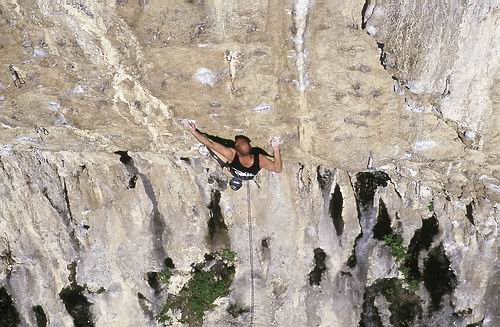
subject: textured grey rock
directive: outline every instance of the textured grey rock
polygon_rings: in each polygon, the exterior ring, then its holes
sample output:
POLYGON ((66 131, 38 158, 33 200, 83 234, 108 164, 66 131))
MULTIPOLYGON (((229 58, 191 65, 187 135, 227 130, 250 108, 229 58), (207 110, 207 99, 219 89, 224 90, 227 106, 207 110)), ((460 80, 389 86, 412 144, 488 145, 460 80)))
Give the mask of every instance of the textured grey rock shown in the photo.
MULTIPOLYGON (((154 319, 168 299, 173 299, 193 276, 192 264, 202 262, 213 249, 227 244, 238 255, 230 295, 216 299, 214 308, 205 313, 203 326, 249 325, 250 281, 246 188, 234 193, 226 186, 227 178, 178 123, 189 117, 203 130, 227 138, 243 132, 257 145, 265 145, 273 135, 281 135, 285 166, 282 174, 263 172, 250 184, 255 282, 255 326, 357 326, 364 316, 374 325, 446 326, 464 326, 479 322, 488 327, 500 325, 499 307, 498 226, 500 194, 498 52, 499 48, 498 1, 378 1, 295 1, 174 1, 44 1, 0 3, 0 63, 0 127, 0 284, 12 297, 23 326, 36 326, 34 306, 41 305, 52 326, 73 326, 75 312, 61 300, 60 291, 68 287, 82 304, 87 301, 94 326, 127 327, 163 325, 154 319), (396 259, 388 244, 372 236, 383 201, 393 230, 407 251, 413 250, 410 267, 423 278, 414 289, 404 270, 408 263, 396 259), (366 312, 366 289, 397 277, 398 292, 418 298, 423 315, 410 321, 391 306, 394 301, 381 289, 374 295, 373 312, 366 312), (315 268, 314 250, 320 248, 325 252, 325 268, 318 285, 310 285, 309 274, 315 268), (163 273, 166 256, 174 263, 168 284, 155 284, 148 273, 163 273), (436 236, 423 231, 423 220, 433 216, 439 221, 436 236), (7 65, 13 64, 26 83, 16 88, 7 65), (226 225, 211 236, 208 221, 216 215, 226 225), (390 178, 374 186, 371 181, 381 170, 390 178), (241 314, 231 315, 229 305, 242 308, 241 314), (360 170, 365 172, 365 182, 358 180, 360 170), (433 300, 442 305, 432 312, 433 300)), ((179 313, 174 312, 173 326, 182 326, 179 313)))

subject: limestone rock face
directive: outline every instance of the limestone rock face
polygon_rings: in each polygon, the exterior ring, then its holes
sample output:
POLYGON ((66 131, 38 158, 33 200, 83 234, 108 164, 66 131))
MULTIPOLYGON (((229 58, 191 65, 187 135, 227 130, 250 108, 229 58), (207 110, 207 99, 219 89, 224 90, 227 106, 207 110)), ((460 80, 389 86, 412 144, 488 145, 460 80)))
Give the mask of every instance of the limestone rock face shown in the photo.
POLYGON ((301 326, 500 326, 499 305, 498 228, 500 192, 499 83, 499 1, 402 1, 392 0, 344 1, 164 1, 156 0, 76 1, 0 1, 0 326, 301 326), (237 192, 228 188, 229 177, 182 126, 182 119, 193 119, 202 131, 226 138, 247 134, 255 145, 265 148, 273 135, 282 137, 283 173, 263 172, 237 192))
MULTIPOLYGON (((495 83, 499 77, 498 72, 500 48, 499 16, 498 11, 500 2, 496 0, 488 1, 450 1, 446 3, 437 3, 425 0, 415 1, 368 0, 365 5, 363 23, 368 33, 376 39, 381 53, 381 63, 396 79, 401 93, 405 93, 405 99, 410 110, 434 110, 444 117, 456 122, 463 128, 462 133, 469 131, 470 138, 478 138, 491 128, 491 117, 499 115, 492 111, 499 98, 495 94, 495 83)), ((484 144, 479 138, 475 143, 484 144)))

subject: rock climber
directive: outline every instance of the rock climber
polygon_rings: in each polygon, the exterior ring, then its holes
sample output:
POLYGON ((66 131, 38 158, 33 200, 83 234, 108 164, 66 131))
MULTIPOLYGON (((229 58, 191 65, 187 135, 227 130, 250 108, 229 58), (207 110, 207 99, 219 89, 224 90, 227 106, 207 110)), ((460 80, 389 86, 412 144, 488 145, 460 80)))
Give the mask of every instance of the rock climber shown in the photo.
POLYGON ((261 153, 256 153, 252 154, 251 140, 245 135, 235 135, 234 148, 226 146, 210 139, 198 130, 196 126, 193 122, 187 122, 186 126, 192 135, 201 143, 206 146, 210 153, 219 163, 223 167, 227 167, 233 176, 229 184, 233 190, 238 190, 242 185, 244 180, 250 180, 254 178, 261 169, 265 169, 279 173, 282 171, 282 164, 279 143, 275 137, 270 142, 273 152, 274 160, 270 160, 267 156, 261 153), (227 161, 220 159, 213 151, 217 152, 224 157, 227 161))

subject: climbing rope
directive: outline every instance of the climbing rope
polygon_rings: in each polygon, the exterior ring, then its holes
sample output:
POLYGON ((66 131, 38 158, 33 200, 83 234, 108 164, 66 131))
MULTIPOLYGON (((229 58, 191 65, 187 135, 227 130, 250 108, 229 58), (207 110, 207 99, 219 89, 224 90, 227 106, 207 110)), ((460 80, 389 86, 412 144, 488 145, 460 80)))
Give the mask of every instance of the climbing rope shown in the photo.
POLYGON ((251 295, 250 318, 250 327, 254 327, 254 307, 255 303, 254 298, 254 274, 253 251, 253 236, 252 234, 253 230, 251 214, 250 190, 250 184, 251 183, 247 182, 247 197, 248 217, 249 251, 250 268, 251 290, 251 295))

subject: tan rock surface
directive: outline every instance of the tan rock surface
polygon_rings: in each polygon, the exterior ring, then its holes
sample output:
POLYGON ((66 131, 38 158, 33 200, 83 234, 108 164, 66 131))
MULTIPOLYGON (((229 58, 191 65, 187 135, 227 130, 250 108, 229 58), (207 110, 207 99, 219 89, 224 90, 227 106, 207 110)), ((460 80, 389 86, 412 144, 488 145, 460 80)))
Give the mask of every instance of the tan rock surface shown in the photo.
POLYGON ((392 230, 402 235, 404 246, 410 247, 425 219, 434 214, 440 226, 428 247, 417 251, 417 267, 425 279, 442 250, 457 281, 452 291, 443 293, 441 309, 431 311, 432 291, 448 283, 442 270, 437 288, 422 280, 415 291, 423 314, 409 324, 417 326, 464 326, 481 321, 484 326, 498 326, 498 204, 500 200, 499 73, 499 1, 478 1, 349 1, 158 1, 148 0, 84 1, 0 1, 0 286, 10 294, 20 318, 19 326, 38 326, 32 307, 41 304, 51 326, 73 326, 73 318, 58 295, 70 283, 68 265, 76 261, 76 284, 84 286, 94 326, 162 326, 153 316, 159 313, 167 298, 176 295, 192 275, 191 264, 199 262, 219 243, 227 243, 237 254, 236 271, 229 295, 216 300, 217 307, 205 313, 203 326, 234 326, 251 324, 248 312, 233 318, 226 310, 230 304, 250 305, 250 276, 246 188, 234 193, 226 185, 228 179, 181 126, 181 119, 194 119, 201 130, 231 139, 236 134, 247 134, 255 145, 266 147, 271 136, 281 135, 284 169, 281 175, 264 171, 250 184, 255 276, 255 326, 359 326, 399 326, 389 296, 375 295, 372 305, 381 315, 366 318, 369 288, 384 279, 398 278, 406 291, 410 289, 387 245, 373 237, 373 229, 386 205, 392 230), (356 173, 366 170, 371 155, 374 170, 386 172, 391 180, 375 188, 366 208, 356 185, 364 192, 371 186, 356 173), (148 283, 147 272, 160 271, 167 256, 176 264, 170 284, 158 294, 148 283), (208 219, 213 216, 213 195, 221 193, 216 204, 227 227, 221 239, 211 240, 208 219), (310 274, 316 267, 314 252, 319 247, 326 255, 319 285, 310 285, 310 274), (25 83, 16 88, 8 65, 12 65, 25 83), (133 163, 124 164, 114 152, 128 150, 133 163), (347 264, 354 253, 356 266, 347 264), (384 44, 382 53, 376 42, 384 44))

